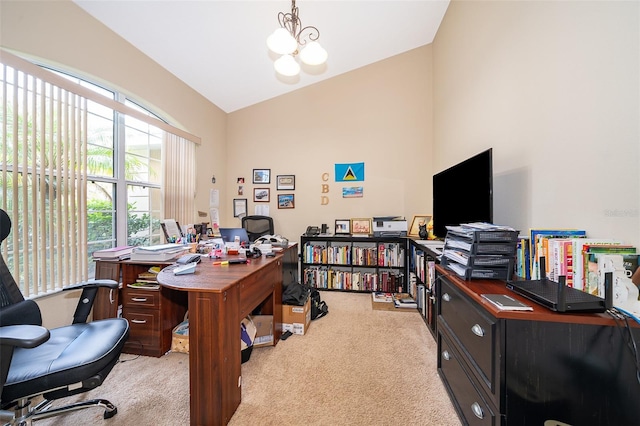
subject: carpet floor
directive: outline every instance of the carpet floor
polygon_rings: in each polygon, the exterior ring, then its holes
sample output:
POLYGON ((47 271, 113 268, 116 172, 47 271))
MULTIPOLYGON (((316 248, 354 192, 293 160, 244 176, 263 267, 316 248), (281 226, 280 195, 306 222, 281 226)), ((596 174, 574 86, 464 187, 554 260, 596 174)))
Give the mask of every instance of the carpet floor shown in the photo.
MULTIPOLYGON (((456 426, 461 425, 436 370, 436 343, 418 313, 372 310, 370 294, 330 292, 320 292, 330 309, 327 316, 312 322, 306 335, 295 335, 273 347, 255 348, 249 361, 242 365, 242 401, 230 422, 229 426, 260 425, 423 425, 456 426)), ((106 398, 118 407, 118 415, 105 421, 100 409, 93 408, 38 422, 38 426, 61 425, 142 425, 189 425, 188 355, 171 352, 159 358, 141 357, 125 353, 102 386, 82 396, 69 397, 66 402, 91 398, 106 398)))

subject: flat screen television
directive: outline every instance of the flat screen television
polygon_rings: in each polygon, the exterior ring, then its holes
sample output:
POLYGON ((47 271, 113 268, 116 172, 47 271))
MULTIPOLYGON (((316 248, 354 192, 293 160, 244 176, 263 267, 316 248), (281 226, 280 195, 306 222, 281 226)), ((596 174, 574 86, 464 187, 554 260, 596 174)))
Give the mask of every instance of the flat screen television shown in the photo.
POLYGON ((492 162, 492 150, 491 148, 433 175, 433 232, 437 238, 444 238, 446 234, 446 226, 474 222, 486 222, 493 223, 493 185, 492 162))

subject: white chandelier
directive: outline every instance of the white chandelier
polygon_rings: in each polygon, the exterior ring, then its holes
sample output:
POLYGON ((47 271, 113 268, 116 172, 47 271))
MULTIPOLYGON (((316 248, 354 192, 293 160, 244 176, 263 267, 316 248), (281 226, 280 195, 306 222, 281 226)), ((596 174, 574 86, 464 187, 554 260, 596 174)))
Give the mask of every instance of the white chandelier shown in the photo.
POLYGON ((318 43, 319 33, 318 29, 312 26, 302 27, 301 21, 298 16, 298 9, 295 4, 295 0, 292 0, 291 13, 287 13, 279 12, 278 17, 280 27, 273 32, 267 39, 267 46, 273 52, 282 56, 274 62, 274 69, 280 74, 286 76, 294 76, 299 74, 301 68, 295 57, 299 54, 301 61, 308 65, 320 65, 326 62, 328 55, 326 50, 318 43))

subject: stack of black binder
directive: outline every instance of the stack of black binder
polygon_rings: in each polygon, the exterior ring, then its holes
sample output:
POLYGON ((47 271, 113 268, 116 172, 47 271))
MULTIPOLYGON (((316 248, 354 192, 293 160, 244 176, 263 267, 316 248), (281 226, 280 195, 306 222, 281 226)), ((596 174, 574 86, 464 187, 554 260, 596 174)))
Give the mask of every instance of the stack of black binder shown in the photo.
POLYGON ((441 263, 464 279, 510 279, 514 269, 517 245, 518 231, 508 227, 484 223, 473 223, 457 226, 448 226, 441 263))

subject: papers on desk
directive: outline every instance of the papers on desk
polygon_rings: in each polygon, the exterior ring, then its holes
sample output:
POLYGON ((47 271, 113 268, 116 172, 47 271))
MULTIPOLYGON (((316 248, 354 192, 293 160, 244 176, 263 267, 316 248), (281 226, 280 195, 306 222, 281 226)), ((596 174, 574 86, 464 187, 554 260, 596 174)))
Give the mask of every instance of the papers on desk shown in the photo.
POLYGON ((131 261, 142 261, 161 262, 173 260, 184 253, 189 250, 190 247, 179 244, 174 244, 171 243, 167 244, 134 248, 131 254, 131 261))

